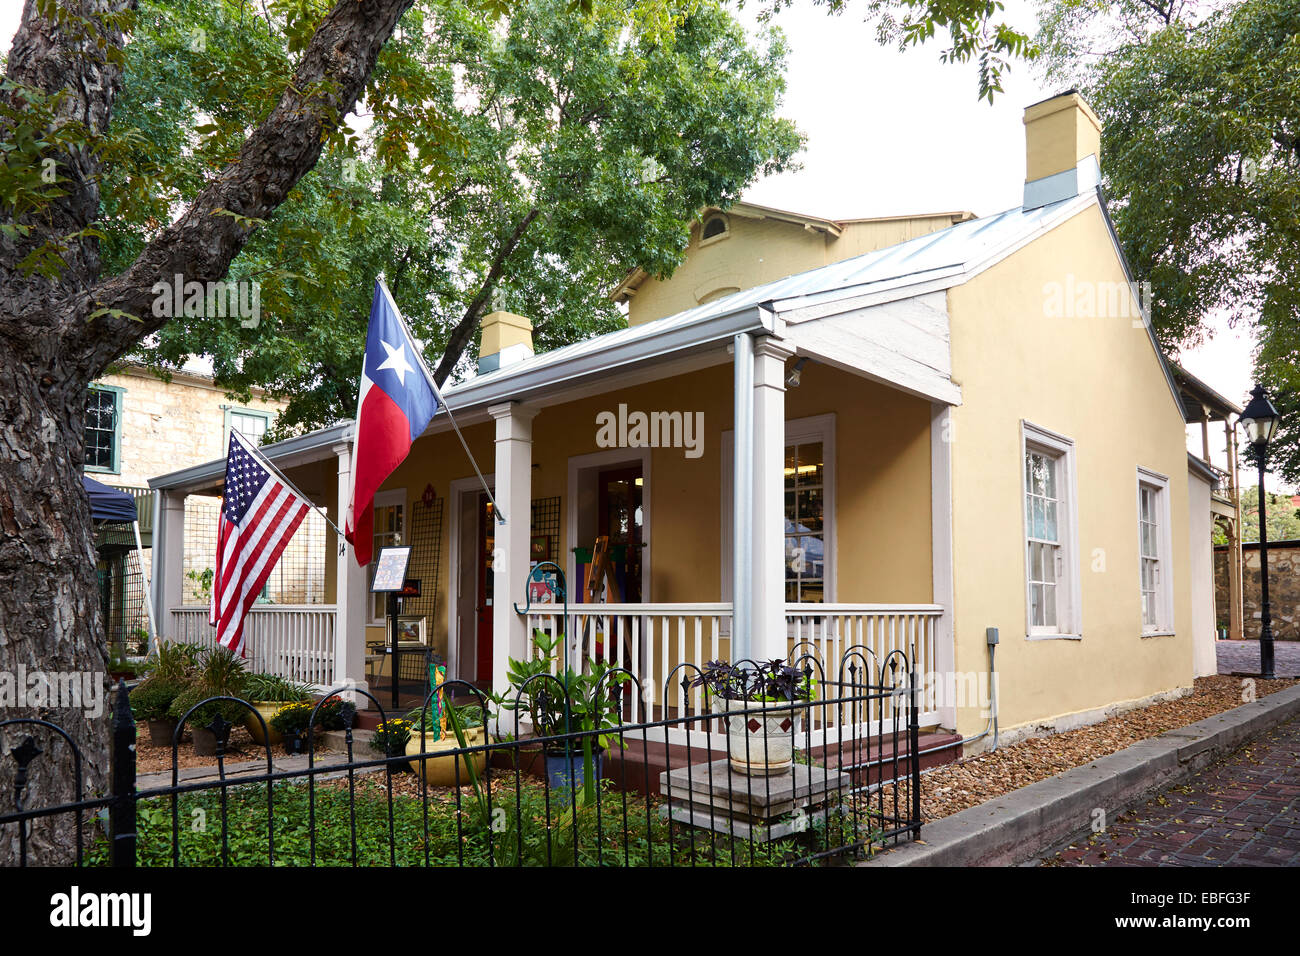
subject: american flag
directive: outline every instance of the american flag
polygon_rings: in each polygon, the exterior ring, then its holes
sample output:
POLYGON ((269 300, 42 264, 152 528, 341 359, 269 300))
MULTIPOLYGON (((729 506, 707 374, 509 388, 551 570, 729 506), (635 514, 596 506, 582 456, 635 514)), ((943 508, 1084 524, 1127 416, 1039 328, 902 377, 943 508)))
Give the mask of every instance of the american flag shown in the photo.
POLYGON ((219 642, 237 654, 243 654, 245 615, 260 594, 277 561, 311 505, 272 473, 269 463, 236 431, 232 429, 228 451, 224 493, 219 522, 215 572, 209 623, 216 628, 219 642))

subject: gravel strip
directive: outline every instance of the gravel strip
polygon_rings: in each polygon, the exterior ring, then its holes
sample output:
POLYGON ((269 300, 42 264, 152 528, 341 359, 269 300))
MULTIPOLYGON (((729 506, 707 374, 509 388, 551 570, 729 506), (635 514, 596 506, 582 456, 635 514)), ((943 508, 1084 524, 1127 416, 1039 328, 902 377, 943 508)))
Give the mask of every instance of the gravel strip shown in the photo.
MULTIPOLYGON (((1135 743, 1242 705, 1242 679, 1228 676, 1197 678, 1193 694, 1136 709, 1083 728, 1024 740, 1013 745, 938 767, 922 775, 922 819, 928 822, 951 815, 1120 750, 1135 743)), ((1265 696, 1300 682, 1294 679, 1269 681, 1255 680, 1256 695, 1265 696)))

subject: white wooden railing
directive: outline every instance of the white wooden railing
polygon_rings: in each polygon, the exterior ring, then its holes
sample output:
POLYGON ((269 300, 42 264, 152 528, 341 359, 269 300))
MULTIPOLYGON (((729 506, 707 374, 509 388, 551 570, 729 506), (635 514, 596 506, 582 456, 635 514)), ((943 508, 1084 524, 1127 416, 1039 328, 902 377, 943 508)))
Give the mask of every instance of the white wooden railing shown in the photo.
MULTIPOLYGON (((939 718, 935 682, 926 678, 935 671, 936 637, 943 610, 939 604, 787 604, 786 611, 789 650, 792 655, 812 654, 820 663, 826 680, 893 685, 896 679, 888 663, 899 660, 898 670, 902 669, 901 658, 889 656, 895 651, 901 651, 916 672, 921 690, 920 721, 922 725, 937 723, 939 718), (856 665, 856 674, 839 674, 845 652, 854 647, 869 649, 870 653, 859 651, 852 655, 846 665, 856 665), (863 676, 868 667, 871 674, 863 676)), ((907 676, 899 673, 897 679, 904 682, 907 676)))
MULTIPOLYGON (((674 672, 683 663, 700 666, 709 661, 730 658, 729 634, 732 609, 730 603, 643 603, 639 604, 570 605, 569 644, 570 659, 577 662, 583 652, 592 657, 598 655, 612 666, 625 668, 639 680, 642 694, 630 693, 630 709, 624 716, 632 723, 648 722, 665 718, 661 705, 677 708, 683 703, 682 676, 696 673, 687 667, 674 672), (666 679, 674 677, 667 689, 667 701, 663 700, 666 679)), ((528 614, 529 654, 533 653, 533 632, 536 627, 551 635, 555 634, 563 611, 560 607, 533 607, 528 614)), ((702 702, 702 691, 692 689, 690 705, 698 708, 702 702)))
MULTIPOLYGON (((277 675, 324 690, 333 685, 336 633, 336 605, 315 604, 311 605, 260 605, 252 607, 245 620, 245 647, 249 670, 277 675)), ((172 607, 168 639, 207 646, 215 646, 216 632, 208 623, 208 608, 201 606, 172 607)))
MULTIPOLYGON (((584 645, 588 656, 603 648, 603 659, 634 674, 640 683, 641 695, 634 695, 625 718, 632 722, 648 722, 679 714, 684 704, 698 714, 704 703, 701 689, 681 687, 682 676, 693 676, 708 660, 729 659, 732 606, 728 603, 571 605, 568 631, 570 660, 580 661, 584 645)), ((858 672, 842 676, 860 685, 894 684, 894 674, 885 668, 891 651, 903 651, 921 679, 920 719, 923 725, 939 721, 933 683, 924 679, 934 668, 936 635, 943 608, 928 604, 789 604, 786 609, 788 653, 793 656, 809 654, 820 663, 813 669, 828 682, 839 682, 842 656, 852 647, 866 648, 854 654, 858 672)), ((563 609, 533 606, 528 615, 529 655, 534 627, 554 635, 563 609)), ((850 720, 840 708, 828 707, 816 712, 812 725, 819 732, 850 720)), ((869 720, 890 722, 892 707, 870 709, 869 720)), ((833 683, 827 683, 822 699, 838 696, 833 683)), ((899 685, 907 681, 901 671, 896 678, 899 685)))

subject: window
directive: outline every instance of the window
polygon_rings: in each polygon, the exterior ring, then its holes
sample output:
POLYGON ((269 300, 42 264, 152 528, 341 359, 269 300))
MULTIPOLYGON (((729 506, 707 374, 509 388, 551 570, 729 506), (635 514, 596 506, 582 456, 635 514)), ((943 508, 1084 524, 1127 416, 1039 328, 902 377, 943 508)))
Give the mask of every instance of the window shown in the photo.
MULTIPOLYGON (((372 558, 368 572, 368 585, 372 581, 377 564, 379 549, 386 546, 402 545, 405 532, 405 489, 397 489, 376 494, 373 507, 372 558)), ((369 623, 382 625, 386 623, 388 594, 370 594, 371 602, 369 623)))
POLYGON ((229 434, 232 429, 237 431, 253 445, 259 445, 264 435, 268 431, 271 419, 271 413, 258 410, 223 406, 225 413, 225 443, 229 444, 229 434))
POLYGON ((784 502, 786 602, 822 603, 825 599, 825 474, 824 447, 822 441, 806 441, 786 445, 784 471, 784 502))
POLYGON ((1170 534, 1168 478, 1139 468, 1138 478, 1139 586, 1143 635, 1173 633, 1171 572, 1169 566, 1170 534))
POLYGON ((729 224, 726 216, 719 214, 714 214, 705 219, 701 232, 701 241, 722 237, 729 233, 729 224))
POLYGON ((1073 442, 1028 423, 1022 423, 1022 446, 1026 573, 1027 637, 1079 637, 1081 630, 1079 623, 1079 579, 1075 527, 1073 442))
MULTIPOLYGON (((784 502, 784 545, 786 602, 820 603, 835 601, 835 536, 834 455, 835 415, 826 415, 786 421, 783 466, 784 502)), ((723 472, 722 505, 722 600, 732 600, 732 577, 734 432, 726 431, 722 437, 723 472)))
POLYGON ((86 471, 120 473, 121 469, 120 453, 122 389, 108 386, 92 386, 87 393, 85 412, 85 467, 86 471))

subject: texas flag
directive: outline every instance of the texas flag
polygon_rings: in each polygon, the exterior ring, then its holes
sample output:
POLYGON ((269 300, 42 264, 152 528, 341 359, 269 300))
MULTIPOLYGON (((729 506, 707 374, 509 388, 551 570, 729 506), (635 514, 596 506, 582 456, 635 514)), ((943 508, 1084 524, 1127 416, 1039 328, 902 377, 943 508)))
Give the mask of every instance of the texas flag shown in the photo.
POLYGON ((386 285, 376 280, 360 386, 352 471, 352 493, 344 528, 345 538, 351 543, 359 565, 368 565, 372 557, 373 499, 380 486, 406 457, 412 444, 423 431, 438 407, 437 396, 386 285))

